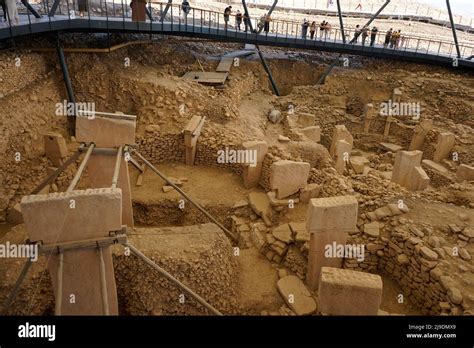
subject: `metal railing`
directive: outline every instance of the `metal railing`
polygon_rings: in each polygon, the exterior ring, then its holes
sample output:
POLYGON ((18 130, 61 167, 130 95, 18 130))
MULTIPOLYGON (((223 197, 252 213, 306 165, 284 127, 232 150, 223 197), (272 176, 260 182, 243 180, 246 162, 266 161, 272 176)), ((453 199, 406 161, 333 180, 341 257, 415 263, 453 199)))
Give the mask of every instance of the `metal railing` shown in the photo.
MULTIPOLYGON (((0 24, 0 32, 7 30, 11 37, 36 32, 32 26, 42 23, 48 23, 49 29, 90 28, 116 31, 121 29, 125 31, 136 29, 142 31, 170 33, 194 33, 218 36, 220 40, 239 38, 250 43, 258 41, 261 43, 279 41, 289 45, 293 41, 301 47, 344 45, 348 50, 353 47, 354 52, 376 48, 414 54, 427 54, 438 56, 456 57, 457 53, 454 42, 419 36, 402 34, 398 40, 391 40, 386 44, 385 32, 377 32, 372 39, 370 29, 366 39, 360 34, 356 43, 343 45, 340 28, 331 26, 321 30, 320 23, 316 23, 316 29, 312 31, 310 26, 305 29, 302 22, 277 19, 266 21, 262 18, 252 17, 248 18, 256 32, 250 32, 250 27, 242 15, 242 20, 238 21, 235 12, 229 17, 220 12, 195 7, 191 7, 186 14, 181 4, 172 4, 166 14, 167 3, 148 0, 146 4, 147 15, 139 21, 133 21, 130 3, 123 0, 59 0, 56 5, 53 0, 45 0, 33 5, 42 18, 37 18, 23 6, 19 7, 19 23, 16 22, 15 11, 6 11, 7 22, 0 24), (106 27, 94 25, 93 21, 105 21, 106 27), (57 5, 57 9, 53 15, 51 9, 57 5), (62 28, 54 24, 63 22, 62 28), (24 29, 18 33, 20 27, 24 29)), ((474 43, 460 42, 461 58, 471 57, 474 53, 474 43)), ((346 37, 352 39, 356 33, 355 28, 345 28, 346 37)))

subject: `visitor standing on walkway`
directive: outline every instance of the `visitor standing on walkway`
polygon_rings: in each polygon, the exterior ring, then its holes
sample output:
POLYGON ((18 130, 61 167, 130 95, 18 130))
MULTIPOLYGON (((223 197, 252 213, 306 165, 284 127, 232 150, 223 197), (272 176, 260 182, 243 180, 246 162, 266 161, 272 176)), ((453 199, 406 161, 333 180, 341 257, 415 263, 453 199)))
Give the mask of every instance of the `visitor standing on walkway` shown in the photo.
POLYGON ((181 7, 183 12, 183 16, 186 21, 189 13, 190 13, 191 9, 191 7, 188 1, 187 0, 183 0, 185 1, 182 1, 182 5, 181 7))
POLYGON ((364 26, 361 31, 362 37, 362 45, 365 46, 365 44, 366 40, 369 35, 368 32, 369 32, 369 28, 365 26, 364 26))
POLYGON ((2 21, 6 22, 7 20, 7 16, 6 11, 7 13, 6 7, 5 0, 0 0, 0 6, 2 7, 3 15, 4 20, 2 21))
POLYGON ((371 31, 371 35, 370 46, 373 47, 375 43, 376 38, 378 31, 378 29, 374 26, 371 31))
POLYGON ((7 10, 8 15, 7 19, 10 21, 11 25, 19 25, 19 20, 18 11, 17 7, 16 0, 5 0, 5 2, 7 10))
POLYGON ((324 38, 323 37, 326 25, 326 22, 324 21, 322 22, 321 22, 319 27, 320 31, 319 36, 320 34, 320 39, 324 38))
POLYGON ((84 13, 87 12, 88 12, 88 4, 87 0, 77 0, 78 6, 79 14, 81 18, 84 17, 84 13))
POLYGON ((249 15, 247 14, 249 13, 244 13, 243 18, 243 20, 245 28, 245 32, 247 32, 250 28, 250 24, 251 24, 249 15))
POLYGON ((268 34, 270 30, 270 23, 272 20, 269 14, 266 14, 264 20, 264 31, 268 34))
POLYGON ((391 42, 392 30, 394 29, 390 28, 386 33, 385 35, 384 48, 386 48, 389 44, 391 42))
POLYGON ((356 27, 354 33, 353 39, 353 43, 357 43, 358 41, 358 39, 361 33, 361 30, 359 25, 356 25, 356 27))
POLYGON ((237 9, 236 16, 236 26, 239 32, 240 30, 241 32, 241 26, 243 18, 242 13, 238 10, 237 9))
POLYGON ((224 20, 225 24, 224 29, 227 30, 228 28, 228 24, 230 17, 230 16, 232 12, 232 6, 228 6, 224 11, 224 20))
POLYGON ((304 21, 302 25, 302 31, 301 35, 303 39, 306 39, 307 38, 307 34, 309 25, 309 23, 305 18, 304 21))
POLYGON ((316 22, 314 20, 311 24, 310 29, 310 37, 312 41, 314 38, 317 26, 316 22))

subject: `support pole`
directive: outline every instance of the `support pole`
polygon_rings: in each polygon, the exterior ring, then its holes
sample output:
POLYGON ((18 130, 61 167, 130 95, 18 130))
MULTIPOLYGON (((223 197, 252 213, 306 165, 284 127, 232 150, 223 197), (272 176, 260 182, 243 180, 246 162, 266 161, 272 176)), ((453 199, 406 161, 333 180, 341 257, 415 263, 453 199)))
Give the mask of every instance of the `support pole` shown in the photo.
MULTIPOLYGON (((274 2, 267 13, 267 16, 270 16, 275 8, 278 2, 278 0, 275 0, 274 2)), ((258 30, 258 33, 262 33, 260 32, 264 29, 263 27, 258 30)))
POLYGON ((237 240, 236 236, 230 231, 226 228, 213 217, 203 208, 197 203, 193 200, 183 191, 163 174, 147 160, 138 152, 134 149, 131 149, 132 153, 136 154, 149 168, 164 180, 167 184, 171 186, 180 194, 207 217, 221 229, 228 236, 234 241, 238 241, 237 240))
MULTIPOLYGON (((64 52, 59 40, 59 35, 57 38, 57 51, 59 60, 63 74, 63 76, 66 86, 68 99, 69 103, 73 103, 74 107, 76 103, 74 92, 73 89, 68 70, 67 64, 65 59, 64 52)), ((76 114, 75 116, 75 112, 73 116, 68 115, 68 129, 70 135, 75 135, 75 120, 76 114)), ((75 111, 75 107, 73 108, 75 111)))
MULTIPOLYGON (((338 62, 342 56, 342 54, 340 54, 338 58, 328 67, 321 77, 318 82, 318 84, 324 84, 326 77, 327 77, 338 62)), ((368 27, 376 18, 385 8, 390 2, 390 0, 386 0, 386 1, 381 7, 369 20, 364 26, 364 27, 368 27)), ((348 44, 352 44, 355 40, 355 38, 352 38, 348 44)), ((338 0, 338 4, 339 6, 339 2, 338 0)), ((338 5, 338 9, 339 11, 339 7, 338 5)))
POLYGON ((337 0, 337 4, 338 14, 340 24, 342 39, 344 44, 346 43, 346 39, 344 30, 344 26, 343 22, 342 13, 341 9, 340 0, 337 0))
MULTIPOLYGON (((269 78, 272 88, 274 92, 277 96, 281 96, 277 86, 275 81, 274 80, 270 69, 262 53, 261 52, 258 44, 255 44, 256 50, 259 56, 263 66, 269 78)), ((250 18, 247 5, 245 0, 242 0, 242 4, 244 9, 245 16, 246 18, 250 18)), ((268 14, 269 15, 271 14, 273 10, 276 6, 278 0, 275 0, 268 14)), ((254 32, 253 25, 251 20, 249 20, 249 24, 250 30, 252 33, 254 32)), ((255 34, 258 35, 258 33, 255 34)))
POLYGON ((103 313, 103 314, 107 316, 110 315, 108 298, 107 287, 106 275, 104 258, 103 257, 103 251, 100 245, 98 244, 97 243, 98 247, 99 256, 100 274, 101 296, 102 301, 103 313))
POLYGON ((3 304, 1 309, 0 314, 5 315, 8 311, 10 307, 17 295, 21 285, 25 278, 30 267, 32 263, 31 259, 27 259, 23 267, 19 276, 16 281, 12 291, 8 297, 3 304))
POLYGON ((120 169, 122 157, 123 150, 123 146, 120 146, 118 150, 117 155, 112 182, 112 188, 116 188, 117 186, 120 169))
POLYGON ((41 18, 42 16, 29 4, 28 0, 21 0, 22 3, 27 9, 29 11, 37 18, 41 18))
POLYGON ((451 26, 452 31, 458 58, 461 58, 461 55, 458 41, 457 36, 456 30, 453 18, 449 0, 446 0, 447 7, 450 20, 451 26))
POLYGON ((160 274, 183 290, 196 300, 202 305, 215 315, 222 316, 222 313, 215 308, 211 305, 205 300, 188 287, 182 283, 165 270, 159 266, 133 246, 128 243, 124 246, 129 248, 131 252, 135 254, 139 258, 141 259, 150 266, 160 273, 160 274))
POLYGON ((172 0, 168 0, 168 4, 167 2, 166 6, 161 14, 161 20, 163 21, 165 17, 166 16, 168 11, 172 4, 172 0))
POLYGON ((74 162, 79 158, 81 154, 81 150, 79 149, 70 157, 58 168, 51 174, 38 185, 30 194, 33 195, 38 193, 45 187, 50 183, 56 179, 67 167, 74 162))
POLYGON ((51 7, 50 11, 48 15, 50 17, 54 17, 55 13, 56 12, 60 2, 60 0, 54 0, 54 1, 51 7))
POLYGON ((61 315, 62 308, 63 278, 64 253, 60 250, 59 251, 59 262, 57 274, 57 289, 56 296, 55 311, 55 315, 61 315))
POLYGON ((79 181, 90 157, 95 146, 95 144, 91 143, 82 162, 75 175, 72 181, 66 191, 66 192, 70 192, 74 190, 75 187, 79 181))

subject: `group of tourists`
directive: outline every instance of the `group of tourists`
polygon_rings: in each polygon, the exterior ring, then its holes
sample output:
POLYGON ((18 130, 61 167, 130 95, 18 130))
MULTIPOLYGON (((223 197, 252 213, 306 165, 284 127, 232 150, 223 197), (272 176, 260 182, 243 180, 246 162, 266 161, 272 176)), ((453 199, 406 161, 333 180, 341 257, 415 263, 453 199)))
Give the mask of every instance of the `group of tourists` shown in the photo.
POLYGON ((401 30, 395 31, 391 28, 386 32, 385 37, 384 44, 384 48, 388 47, 396 49, 404 45, 405 38, 401 34, 401 30))
POLYGON ((302 30, 301 34, 302 38, 307 39, 308 33, 308 28, 309 30, 310 38, 311 40, 316 38, 317 36, 317 30, 319 27, 319 38, 322 39, 326 39, 329 34, 331 33, 332 27, 330 23, 326 21, 323 21, 318 25, 316 21, 311 22, 311 23, 306 19, 304 19, 302 26, 302 30))
POLYGON ((374 46, 377 36, 379 29, 375 26, 371 29, 367 26, 362 27, 361 29, 359 25, 356 25, 353 38, 350 43, 355 44, 359 43, 359 36, 361 39, 361 43, 364 47, 366 44, 366 42, 370 34, 370 41, 369 46, 374 46))
MULTIPOLYGON (((353 38, 350 43, 355 44, 359 43, 359 38, 361 38, 361 43, 364 47, 370 34, 370 46, 374 46, 379 30, 375 25, 371 30, 366 26, 360 28, 360 26, 356 25, 353 38)), ((395 31, 391 28, 386 32, 383 47, 385 48, 389 47, 395 49, 403 46, 405 38, 401 36, 401 30, 395 31)))

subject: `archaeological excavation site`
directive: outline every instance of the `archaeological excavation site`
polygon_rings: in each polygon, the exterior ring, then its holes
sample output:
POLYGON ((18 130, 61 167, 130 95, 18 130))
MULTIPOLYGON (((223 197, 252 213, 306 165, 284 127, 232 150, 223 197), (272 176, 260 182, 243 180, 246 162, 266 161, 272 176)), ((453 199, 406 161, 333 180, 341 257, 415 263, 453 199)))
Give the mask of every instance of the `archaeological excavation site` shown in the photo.
POLYGON ((297 316, 316 317, 341 316, 473 316, 474 308, 474 28, 450 6, 430 11, 426 1, 417 6, 400 1, 365 1, 360 11, 354 1, 273 1, 177 1, 123 3, 86 1, 85 15, 68 7, 72 1, 19 2, 15 24, 7 7, 7 21, 0 23, 0 169, 0 317, 35 316, 297 316), (402 27, 402 42, 394 36, 402 27), (324 19, 333 26, 319 26, 324 19))

